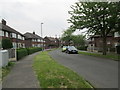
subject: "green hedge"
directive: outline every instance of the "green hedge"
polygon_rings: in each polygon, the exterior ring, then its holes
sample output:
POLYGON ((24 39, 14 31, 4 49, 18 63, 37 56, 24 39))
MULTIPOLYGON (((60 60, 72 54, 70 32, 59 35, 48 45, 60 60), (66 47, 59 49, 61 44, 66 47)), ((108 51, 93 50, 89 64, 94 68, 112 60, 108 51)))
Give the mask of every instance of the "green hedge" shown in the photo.
POLYGON ((27 48, 28 54, 33 54, 34 53, 42 50, 42 48, 38 48, 37 47, 33 48, 27 48))
POLYGON ((28 55, 28 52, 26 48, 22 48, 24 49, 17 49, 17 60, 22 59, 20 58, 24 57, 28 55))
POLYGON ((17 60, 18 60, 26 56, 31 54, 42 50, 42 48, 34 47, 36 48, 23 48, 17 49, 17 60))
POLYGON ((77 47, 77 49, 82 50, 83 50, 87 51, 87 47, 89 46, 81 46, 77 47))
POLYGON ((13 48, 13 47, 12 43, 10 39, 5 38, 4 40, 3 38, 1 43, 2 45, 0 45, 1 46, 2 46, 3 49, 8 49, 13 48))

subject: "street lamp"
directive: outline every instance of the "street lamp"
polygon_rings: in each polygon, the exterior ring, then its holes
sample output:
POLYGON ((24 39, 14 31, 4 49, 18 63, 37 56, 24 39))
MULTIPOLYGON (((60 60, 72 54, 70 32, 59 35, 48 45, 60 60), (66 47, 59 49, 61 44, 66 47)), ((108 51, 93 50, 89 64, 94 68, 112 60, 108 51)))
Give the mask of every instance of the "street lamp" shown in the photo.
MULTIPOLYGON (((41 23, 41 38, 43 37, 42 28, 42 24, 44 23, 41 23)), ((42 52, 43 50, 44 45, 43 47, 43 45, 44 41, 43 43, 44 39, 42 42, 42 52)))

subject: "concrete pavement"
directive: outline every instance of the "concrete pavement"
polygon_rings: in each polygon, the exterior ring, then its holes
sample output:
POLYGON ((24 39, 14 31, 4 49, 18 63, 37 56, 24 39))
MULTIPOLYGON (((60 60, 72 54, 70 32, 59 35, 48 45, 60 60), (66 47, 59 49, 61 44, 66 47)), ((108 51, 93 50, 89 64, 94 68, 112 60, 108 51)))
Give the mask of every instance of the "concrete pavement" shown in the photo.
POLYGON ((114 61, 106 59, 90 56, 77 54, 69 54, 63 53, 59 50, 54 50, 56 51, 53 51, 49 53, 56 61, 65 66, 71 69, 76 72, 80 75, 85 79, 89 81, 94 87, 99 88, 118 88, 118 62, 116 61, 114 61))
POLYGON ((35 75, 35 73, 32 67, 33 61, 34 56, 40 53, 38 51, 37 53, 27 56, 19 61, 17 62, 16 63, 14 67, 13 67, 11 71, 7 76, 8 77, 5 77, 3 81, 2 88, 39 88, 39 83, 35 75))

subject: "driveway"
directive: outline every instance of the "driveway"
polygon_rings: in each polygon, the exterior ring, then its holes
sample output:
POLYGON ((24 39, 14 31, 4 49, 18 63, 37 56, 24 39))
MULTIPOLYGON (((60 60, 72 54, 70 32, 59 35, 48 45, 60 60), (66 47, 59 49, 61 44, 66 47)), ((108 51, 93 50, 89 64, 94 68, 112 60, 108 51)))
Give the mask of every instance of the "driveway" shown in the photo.
POLYGON ((90 56, 83 55, 77 54, 69 54, 63 53, 59 50, 55 50, 51 52, 48 53, 56 60, 56 61, 65 66, 71 69, 76 72, 80 75, 85 79, 91 83, 95 88, 118 88, 118 62, 116 61, 106 59, 90 56))

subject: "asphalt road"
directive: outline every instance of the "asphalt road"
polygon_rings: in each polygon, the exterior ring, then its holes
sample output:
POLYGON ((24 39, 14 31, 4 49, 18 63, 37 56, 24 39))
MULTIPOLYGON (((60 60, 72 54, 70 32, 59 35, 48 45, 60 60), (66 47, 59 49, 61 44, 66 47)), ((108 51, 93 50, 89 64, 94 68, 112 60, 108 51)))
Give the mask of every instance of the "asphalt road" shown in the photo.
POLYGON ((76 72, 80 75, 86 80, 90 82, 95 88, 118 88, 118 62, 116 61, 100 58, 95 57, 91 56, 82 55, 78 54, 69 54, 63 53, 59 50, 54 50, 56 51, 49 52, 49 53, 52 57, 53 58, 58 62, 63 65, 71 69, 76 72))

